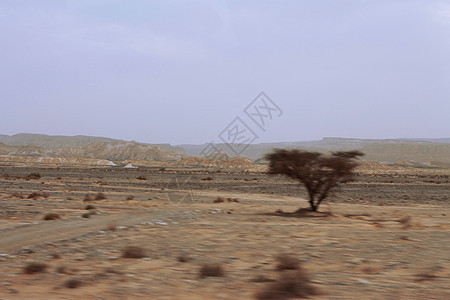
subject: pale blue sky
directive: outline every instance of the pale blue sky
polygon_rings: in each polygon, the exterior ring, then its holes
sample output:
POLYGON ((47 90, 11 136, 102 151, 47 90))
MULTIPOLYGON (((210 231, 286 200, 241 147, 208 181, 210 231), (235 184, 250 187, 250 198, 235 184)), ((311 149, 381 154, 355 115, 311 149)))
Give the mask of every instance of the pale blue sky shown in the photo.
POLYGON ((283 111, 283 115, 269 124, 265 133, 254 127, 260 137, 257 142, 314 140, 331 136, 363 138, 430 137, 450 137, 450 1, 415 0, 319 1, 212 1, 65 0, 44 1, 0 0, 0 135, 24 132, 66 135, 85 134, 154 143, 200 143, 220 140, 216 137, 238 115, 252 127, 242 110, 263 90, 283 111))

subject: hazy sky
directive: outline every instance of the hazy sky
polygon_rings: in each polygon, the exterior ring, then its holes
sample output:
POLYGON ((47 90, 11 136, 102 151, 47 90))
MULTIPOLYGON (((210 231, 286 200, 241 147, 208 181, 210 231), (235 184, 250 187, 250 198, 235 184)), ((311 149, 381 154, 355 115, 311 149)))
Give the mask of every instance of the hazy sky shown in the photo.
POLYGON ((174 144, 219 141, 218 135, 238 116, 260 137, 256 142, 313 140, 328 136, 364 138, 429 137, 450 137, 450 1, 421 0, 311 1, 220 1, 66 0, 43 1, 0 0, 0 134, 13 134, 22 132, 67 135, 85 134, 154 143, 166 142, 174 144), (284 111, 281 116, 272 118, 264 133, 242 111, 262 90, 284 111))

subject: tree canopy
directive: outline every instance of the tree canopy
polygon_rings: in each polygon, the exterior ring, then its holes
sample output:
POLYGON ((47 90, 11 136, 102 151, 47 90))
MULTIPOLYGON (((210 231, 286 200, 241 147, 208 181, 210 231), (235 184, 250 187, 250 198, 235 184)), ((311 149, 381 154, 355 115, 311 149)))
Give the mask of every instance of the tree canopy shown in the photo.
POLYGON ((331 155, 325 155, 321 153, 297 150, 291 150, 277 149, 273 152, 266 155, 266 159, 270 162, 268 174, 281 174, 297 180, 306 188, 308 194, 311 210, 317 211, 319 206, 329 195, 331 191, 343 183, 353 180, 355 174, 354 171, 358 164, 355 160, 364 155, 361 151, 340 151, 331 153, 331 155))

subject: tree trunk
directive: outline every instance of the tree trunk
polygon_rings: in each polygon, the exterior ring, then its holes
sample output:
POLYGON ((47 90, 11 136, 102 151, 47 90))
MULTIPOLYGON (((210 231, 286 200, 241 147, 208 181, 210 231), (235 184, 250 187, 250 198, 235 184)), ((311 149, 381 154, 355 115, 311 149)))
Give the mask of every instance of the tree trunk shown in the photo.
POLYGON ((314 199, 310 199, 309 201, 311 210, 313 211, 317 211, 317 207, 318 208, 316 204, 315 206, 314 199))

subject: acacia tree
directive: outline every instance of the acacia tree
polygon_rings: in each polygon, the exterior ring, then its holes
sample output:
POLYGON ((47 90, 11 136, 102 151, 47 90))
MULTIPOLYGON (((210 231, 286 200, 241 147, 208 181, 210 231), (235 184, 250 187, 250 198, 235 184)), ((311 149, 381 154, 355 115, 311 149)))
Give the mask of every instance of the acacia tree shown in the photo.
POLYGON ((355 174, 354 170, 358 164, 355 160, 364 155, 361 151, 344 151, 334 152, 330 155, 326 155, 316 152, 293 150, 276 149, 271 153, 266 155, 266 159, 270 162, 268 174, 281 174, 297 180, 306 188, 309 198, 310 207, 312 211, 317 211, 319 206, 329 195, 331 191, 343 183, 353 180, 355 174))

